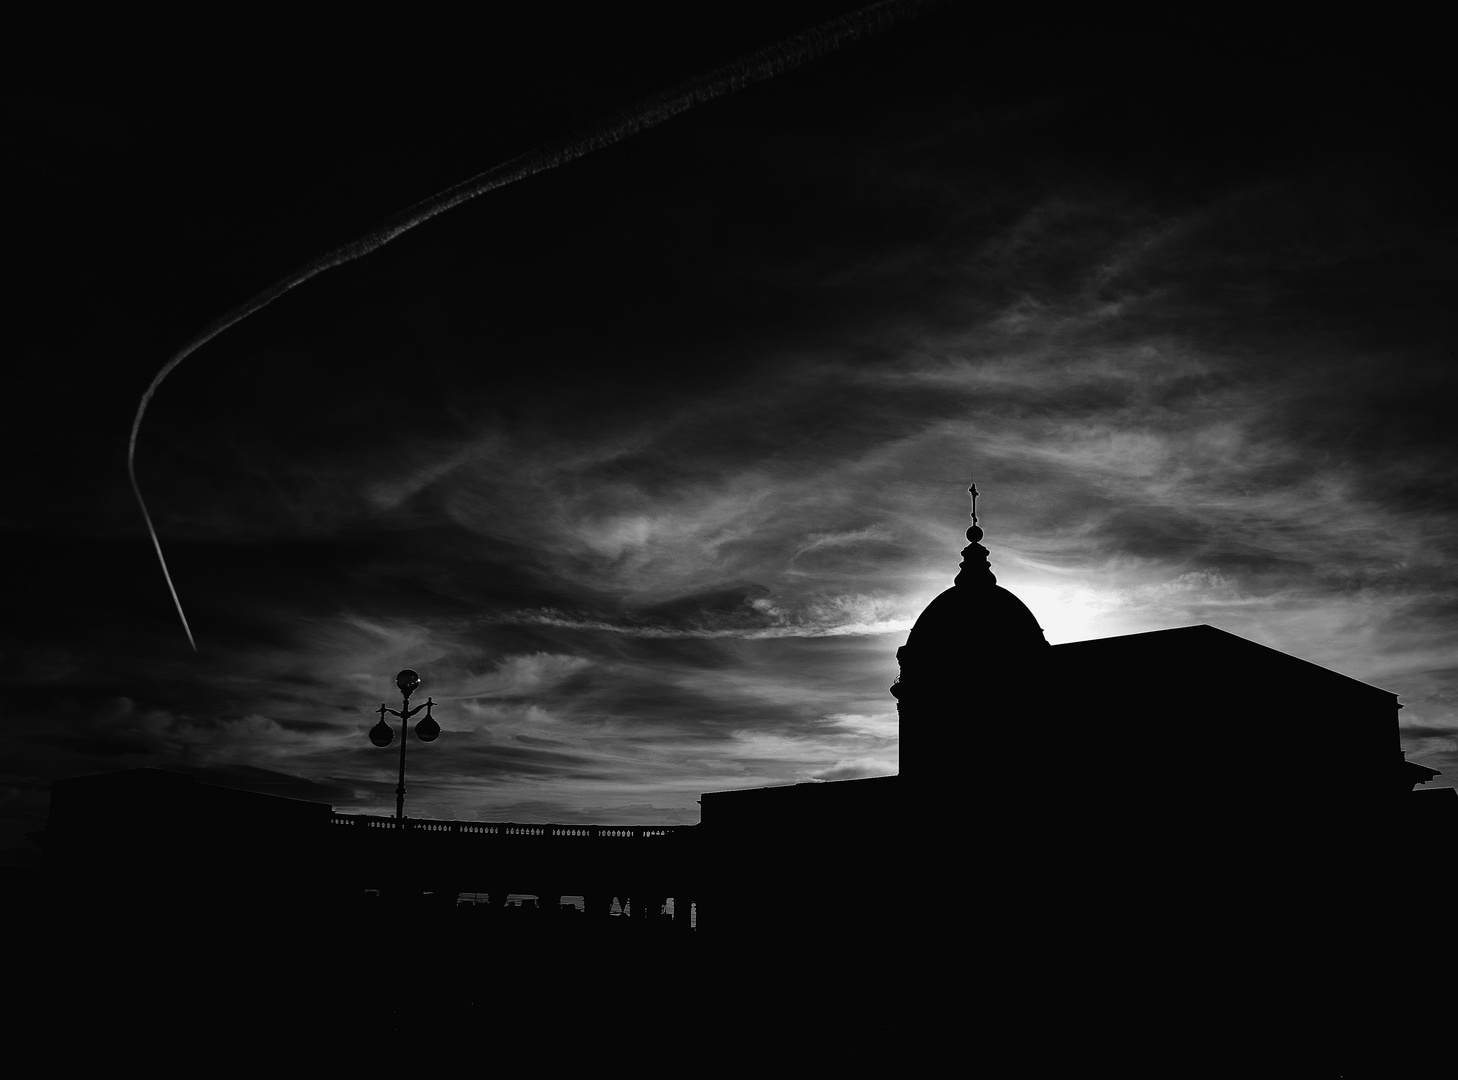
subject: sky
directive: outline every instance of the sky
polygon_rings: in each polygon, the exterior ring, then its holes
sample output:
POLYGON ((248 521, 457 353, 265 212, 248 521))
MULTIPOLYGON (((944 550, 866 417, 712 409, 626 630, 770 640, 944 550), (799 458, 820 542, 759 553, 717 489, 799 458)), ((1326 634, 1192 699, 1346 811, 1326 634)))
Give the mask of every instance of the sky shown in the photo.
POLYGON ((126 440, 140 396, 165 362, 209 323, 296 268, 422 198, 857 5, 826 3, 627 5, 609 15, 501 14, 491 26, 250 23, 36 25, 21 32, 4 94, 15 150, 11 257, 25 272, 13 295, 6 541, 11 573, 0 704, 0 846, 17 850, 43 825, 53 779, 150 765, 359 813, 393 813, 396 753, 366 738, 402 667, 419 671, 443 735, 410 748, 407 813, 444 819, 693 824, 701 792, 896 772, 895 654, 919 610, 955 576, 973 475, 993 569, 1058 643, 1204 622, 1399 694, 1401 749, 1458 782, 1458 537, 1454 211, 1439 161, 1449 114, 1435 34, 1416 26, 993 17, 964 5, 906 4, 859 40, 444 213, 364 257, 305 283, 191 354, 161 385, 139 434, 136 469, 198 647, 189 647, 126 479, 126 440))

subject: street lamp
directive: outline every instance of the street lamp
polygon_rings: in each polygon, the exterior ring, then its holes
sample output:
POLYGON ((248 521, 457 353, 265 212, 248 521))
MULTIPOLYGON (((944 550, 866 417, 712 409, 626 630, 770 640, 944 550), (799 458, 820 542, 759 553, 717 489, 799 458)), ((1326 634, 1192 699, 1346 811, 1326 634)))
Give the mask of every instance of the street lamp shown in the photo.
POLYGON ((403 806, 405 792, 405 768, 408 720, 424 708, 427 716, 416 725, 416 735, 422 742, 430 742, 439 737, 441 729, 430 713, 434 701, 428 698, 426 703, 413 709, 409 707, 410 698, 421 682, 419 675, 413 670, 405 669, 397 675, 396 684, 402 694, 402 708, 398 711, 389 709, 382 703, 379 710, 380 720, 369 732, 371 743, 380 748, 388 746, 394 738, 394 733, 384 718, 386 713, 401 719, 400 742, 399 781, 396 790, 397 803, 396 820, 403 829, 403 806))

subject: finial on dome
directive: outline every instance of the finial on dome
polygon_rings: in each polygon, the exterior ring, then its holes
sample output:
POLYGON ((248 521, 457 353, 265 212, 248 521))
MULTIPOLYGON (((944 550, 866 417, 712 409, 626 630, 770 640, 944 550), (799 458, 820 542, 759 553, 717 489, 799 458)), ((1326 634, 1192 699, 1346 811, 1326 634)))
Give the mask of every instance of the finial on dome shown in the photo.
POLYGON ((979 493, 974 481, 968 490, 971 496, 971 515, 972 525, 967 531, 966 536, 969 543, 978 543, 983 539, 984 533, 978 525, 978 516, 976 510, 976 502, 979 493))
POLYGON ((979 493, 974 482, 968 489, 972 502, 972 525, 966 532, 967 546, 960 552, 963 560, 959 565, 959 572, 954 580, 954 585, 974 587, 995 585, 996 577, 992 572, 988 560, 988 549, 981 545, 984 534, 978 523, 976 501, 979 493))

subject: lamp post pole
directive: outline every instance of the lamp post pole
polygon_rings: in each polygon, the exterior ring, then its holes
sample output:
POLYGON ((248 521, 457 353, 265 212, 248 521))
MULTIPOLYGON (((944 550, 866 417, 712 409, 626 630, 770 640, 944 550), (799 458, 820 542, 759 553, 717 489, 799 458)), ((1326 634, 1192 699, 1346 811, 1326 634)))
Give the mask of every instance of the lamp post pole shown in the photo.
POLYGON ((402 708, 398 711, 388 708, 382 703, 379 710, 380 720, 369 733, 372 743, 378 747, 388 746, 395 736, 385 718, 387 713, 401 719, 400 738, 399 777, 396 791, 396 819, 398 828, 403 828, 404 814, 405 778, 408 720, 424 709, 427 716, 416 725, 416 735, 421 741, 430 742, 439 737, 440 727, 430 714, 434 702, 429 697, 425 704, 410 709, 410 698, 421 682, 419 674, 407 668, 397 675, 396 684, 402 695, 402 708))

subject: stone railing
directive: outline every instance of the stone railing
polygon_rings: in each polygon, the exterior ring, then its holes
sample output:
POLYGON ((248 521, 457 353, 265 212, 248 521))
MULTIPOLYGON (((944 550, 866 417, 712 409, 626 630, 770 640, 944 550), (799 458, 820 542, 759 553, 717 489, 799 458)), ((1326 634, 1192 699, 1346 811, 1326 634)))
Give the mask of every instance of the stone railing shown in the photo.
MULTIPOLYGON (((608 839, 657 838, 674 836, 694 826, 634 826, 612 825, 526 824, 509 822, 448 821, 406 818, 403 822, 404 829, 413 832, 471 836, 608 839)), ((402 823, 391 817, 383 817, 334 813, 330 816, 333 827, 391 830, 400 828, 402 823)))

